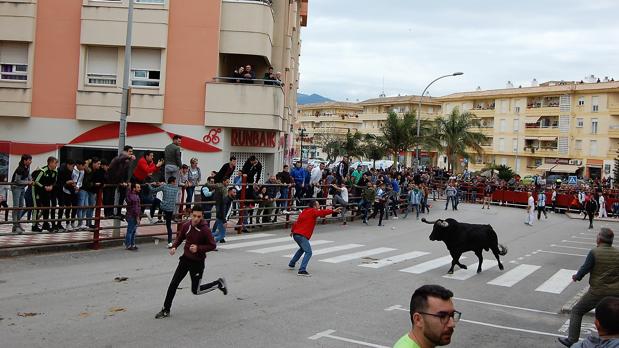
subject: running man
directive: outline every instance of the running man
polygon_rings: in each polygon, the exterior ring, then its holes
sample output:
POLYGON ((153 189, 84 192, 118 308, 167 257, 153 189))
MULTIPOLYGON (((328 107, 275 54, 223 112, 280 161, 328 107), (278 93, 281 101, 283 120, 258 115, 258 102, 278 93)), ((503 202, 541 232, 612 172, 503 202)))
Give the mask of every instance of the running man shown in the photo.
POLYGON ((193 294, 200 295, 218 289, 222 291, 225 296, 228 292, 226 283, 224 278, 219 278, 215 281, 205 284, 201 284, 202 277, 205 266, 206 253, 216 249, 216 244, 211 232, 203 218, 203 212, 201 207, 196 206, 192 208, 191 220, 184 224, 182 227, 169 251, 169 255, 174 255, 178 246, 185 240, 184 252, 181 257, 168 289, 162 310, 156 314, 156 319, 167 318, 170 314, 170 310, 177 288, 189 271, 191 280, 191 290, 193 294))
POLYGON ((317 217, 325 217, 333 213, 340 213, 342 209, 341 207, 334 209, 325 209, 321 210, 319 202, 314 200, 309 202, 308 207, 302 211, 297 220, 293 225, 290 234, 298 245, 299 249, 291 259, 288 265, 290 269, 294 269, 297 262, 303 256, 298 273, 299 276, 311 276, 306 269, 312 254, 311 245, 309 241, 311 239, 316 223, 317 217))

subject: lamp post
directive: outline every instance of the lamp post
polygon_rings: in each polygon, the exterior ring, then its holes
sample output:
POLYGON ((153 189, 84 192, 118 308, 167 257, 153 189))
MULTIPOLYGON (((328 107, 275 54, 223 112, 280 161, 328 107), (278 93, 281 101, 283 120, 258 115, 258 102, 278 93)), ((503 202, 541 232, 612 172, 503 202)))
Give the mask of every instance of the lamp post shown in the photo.
POLYGON ((417 171, 419 170, 420 162, 419 140, 420 136, 421 111, 422 101, 423 97, 430 86, 435 82, 441 79, 452 76, 458 76, 463 75, 463 72, 454 72, 454 73, 438 77, 428 84, 423 91, 419 99, 418 107, 417 112, 417 133, 416 158, 417 162, 416 167, 417 171))
POLYGON ((300 141, 300 157, 301 167, 303 164, 302 160, 303 154, 303 141, 306 130, 305 128, 299 128, 298 131, 299 131, 301 140, 300 141))

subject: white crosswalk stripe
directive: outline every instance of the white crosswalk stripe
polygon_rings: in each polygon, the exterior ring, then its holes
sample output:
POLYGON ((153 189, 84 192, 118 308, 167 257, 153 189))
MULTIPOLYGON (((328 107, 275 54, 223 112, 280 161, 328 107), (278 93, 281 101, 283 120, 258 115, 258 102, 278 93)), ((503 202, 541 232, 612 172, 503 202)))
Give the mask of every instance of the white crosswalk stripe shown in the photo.
POLYGON ((522 264, 508 271, 504 274, 492 280, 487 283, 488 284, 507 287, 511 287, 531 274, 538 270, 541 266, 522 264))
POLYGON ((334 263, 339 263, 352 260, 387 252, 397 250, 393 248, 381 247, 382 248, 377 248, 358 252, 354 253, 337 256, 332 258, 324 259, 320 260, 321 262, 334 263))
POLYGON ((219 244, 217 249, 237 249, 247 247, 257 246, 262 245, 278 243, 291 241, 292 237, 280 237, 282 238, 277 238, 255 241, 244 242, 227 245, 229 244, 219 244))
MULTIPOLYGON (((476 275, 477 273, 478 262, 474 263, 469 265, 468 264, 467 269, 461 269, 453 273, 455 274, 447 274, 442 277, 452 279, 459 280, 466 280, 476 275)), ((482 264, 482 271, 485 271, 498 265, 498 262, 495 260, 484 260, 482 264)))
MULTIPOLYGON (((451 264, 452 258, 450 255, 431 260, 411 267, 400 270, 402 272, 410 273, 415 274, 419 274, 447 265, 451 264)), ((467 258, 465 257, 461 257, 460 260, 467 258)))
POLYGON ((376 269, 395 264, 400 262, 409 260, 413 259, 429 254, 428 252, 418 251, 411 252, 382 259, 375 262, 364 264, 358 265, 361 267, 373 268, 376 269))
MULTIPOLYGON (((295 244, 288 244, 280 246, 269 247, 265 248, 250 250, 248 252, 263 254, 293 249, 299 248, 298 244, 294 243, 295 244)), ((321 245, 325 244, 332 243, 332 241, 322 240, 316 240, 311 242, 312 247, 317 245, 321 245)))
MULTIPOLYGON (((346 245, 341 245, 315 250, 312 251, 313 256, 321 255, 329 253, 335 252, 352 249, 357 248, 365 246, 361 244, 344 244, 346 245)), ((290 255, 284 255, 283 257, 291 258, 294 254, 288 254, 290 255)))
POLYGON ((535 291, 551 293, 555 294, 559 294, 565 290, 573 281, 571 276, 577 272, 575 270, 561 269, 545 282, 535 289, 535 291))
POLYGON ((230 241, 247 240, 260 238, 274 236, 274 234, 266 233, 255 233, 250 234, 245 234, 234 236, 230 236, 225 238, 227 242, 230 241))

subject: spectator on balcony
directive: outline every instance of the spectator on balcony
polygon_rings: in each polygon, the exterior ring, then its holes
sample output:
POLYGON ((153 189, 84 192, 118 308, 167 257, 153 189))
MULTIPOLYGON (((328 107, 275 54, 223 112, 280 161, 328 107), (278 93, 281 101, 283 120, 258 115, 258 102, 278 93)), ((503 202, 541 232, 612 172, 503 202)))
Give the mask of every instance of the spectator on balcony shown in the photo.
POLYGON ((244 71, 244 67, 239 67, 238 69, 234 70, 233 74, 233 78, 236 78, 236 82, 239 83, 240 83, 242 78, 243 78, 244 71))
POLYGON ((256 75, 254 71, 252 70, 252 66, 248 64, 249 65, 246 65, 244 70, 242 74, 242 76, 244 80, 243 82, 253 84, 253 80, 257 79, 256 78, 256 75))
POLYGON ((281 79, 281 72, 277 72, 275 75, 275 84, 281 86, 283 85, 283 83, 281 79))
POLYGON ((265 80, 264 84, 267 85, 275 85, 276 76, 273 70, 273 67, 269 67, 267 71, 264 75, 263 78, 263 80, 265 80))

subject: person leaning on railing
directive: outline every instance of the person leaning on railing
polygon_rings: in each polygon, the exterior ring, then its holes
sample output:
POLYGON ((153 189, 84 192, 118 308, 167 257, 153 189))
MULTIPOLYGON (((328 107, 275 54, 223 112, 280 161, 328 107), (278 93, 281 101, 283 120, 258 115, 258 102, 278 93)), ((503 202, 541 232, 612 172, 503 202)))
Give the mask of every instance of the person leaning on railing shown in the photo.
MULTIPOLYGON (((32 156, 28 154, 23 154, 11 180, 13 184, 11 188, 13 200, 13 208, 22 208, 25 204, 25 197, 26 187, 32 184, 32 178, 30 172, 30 166, 32 162, 32 156)), ((13 210, 13 225, 12 232, 20 234, 24 232, 19 221, 22 215, 21 210, 13 210)), ((5 199, 8 199, 8 195, 5 194, 5 199)), ((5 189, 10 188, 7 185, 5 189)), ((0 181, 5 181, 4 179, 0 181)))

